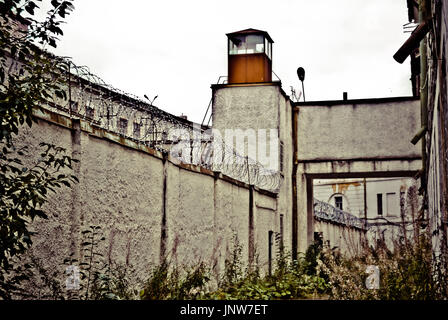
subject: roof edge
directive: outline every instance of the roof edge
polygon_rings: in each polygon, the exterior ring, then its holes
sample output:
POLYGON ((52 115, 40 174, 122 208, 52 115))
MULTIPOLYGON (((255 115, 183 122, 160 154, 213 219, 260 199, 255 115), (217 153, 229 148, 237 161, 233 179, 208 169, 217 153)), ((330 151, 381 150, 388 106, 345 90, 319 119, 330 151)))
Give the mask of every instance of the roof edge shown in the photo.
POLYGON ((267 31, 252 28, 248 28, 239 31, 228 33, 226 35, 227 37, 238 34, 262 34, 267 37, 270 42, 273 43, 275 42, 273 40, 267 31))
POLYGON ((377 104, 391 102, 417 101, 421 99, 419 97, 409 96, 402 96, 400 97, 393 97, 371 98, 354 99, 340 100, 325 100, 315 101, 297 102, 293 102, 293 105, 298 107, 303 106, 325 106, 338 105, 357 104, 368 103, 373 104, 377 104))

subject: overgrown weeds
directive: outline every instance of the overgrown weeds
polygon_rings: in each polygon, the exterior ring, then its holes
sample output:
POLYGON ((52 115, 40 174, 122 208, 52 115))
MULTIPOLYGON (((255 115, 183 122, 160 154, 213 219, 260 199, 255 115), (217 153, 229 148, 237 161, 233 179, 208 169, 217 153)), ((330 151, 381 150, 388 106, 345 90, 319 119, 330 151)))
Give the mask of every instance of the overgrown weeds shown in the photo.
POLYGON ((437 275, 445 275, 446 263, 435 264, 432 255, 431 242, 427 235, 423 234, 413 243, 395 241, 393 250, 389 250, 385 245, 379 245, 375 248, 365 248, 363 255, 352 258, 348 258, 334 253, 331 249, 327 248, 323 251, 323 258, 320 268, 327 278, 330 289, 329 293, 330 299, 342 299, 359 300, 368 299, 391 300, 425 300, 444 299, 448 298, 446 289, 448 284, 445 277, 437 277, 437 275), (366 283, 368 275, 366 271, 369 265, 377 266, 379 270, 379 289, 368 289, 366 283))
MULTIPOLYGON (((384 243, 378 242, 375 247, 365 247, 363 253, 354 257, 346 256, 317 241, 295 260, 279 246, 275 263, 270 274, 256 265, 247 268, 242 255, 243 249, 237 238, 234 238, 234 246, 228 253, 221 276, 215 284, 211 283, 212 269, 203 261, 189 267, 179 266, 166 259, 159 265, 153 267, 146 282, 142 284, 134 283, 129 280, 137 272, 131 266, 112 263, 104 263, 97 248, 102 239, 99 227, 91 226, 84 234, 86 239, 82 244, 84 254, 79 262, 73 259, 68 259, 68 263, 75 265, 79 263, 80 271, 80 286, 67 298, 99 300, 110 299, 152 299, 161 300, 172 299, 177 300, 190 299, 259 300, 282 299, 330 299, 361 300, 368 299, 391 300, 421 300, 448 299, 448 286, 446 254, 434 260, 430 237, 424 232, 412 241, 395 241, 393 249, 389 249, 384 243), (379 286, 376 290, 367 288, 368 266, 377 266, 379 271, 379 286)), ((37 258, 31 256, 30 263, 18 269, 17 277, 26 277, 30 287, 40 287, 36 292, 29 292, 16 286, 10 288, 16 298, 47 299, 66 299, 68 293, 56 279, 60 277, 54 272, 49 272, 37 258), (38 283, 33 280, 35 275, 39 276, 38 283)))
POLYGON ((276 264, 273 273, 263 275, 258 268, 242 270, 239 262, 238 253, 242 251, 237 247, 231 259, 226 261, 225 281, 221 282, 218 289, 205 295, 203 298, 212 299, 224 299, 228 300, 237 299, 245 300, 256 299, 268 300, 275 299, 293 299, 316 298, 320 297, 325 294, 328 289, 324 278, 319 275, 316 268, 320 255, 321 247, 318 243, 308 249, 305 255, 297 261, 290 259, 290 253, 284 252, 282 246, 276 246, 281 249, 277 253, 276 264))
POLYGON ((194 267, 184 270, 177 267, 170 267, 169 263, 165 260, 160 265, 153 268, 151 275, 143 289, 140 293, 140 297, 145 300, 172 300, 193 299, 197 299, 204 294, 204 289, 206 284, 209 280, 209 271, 203 262, 194 267))

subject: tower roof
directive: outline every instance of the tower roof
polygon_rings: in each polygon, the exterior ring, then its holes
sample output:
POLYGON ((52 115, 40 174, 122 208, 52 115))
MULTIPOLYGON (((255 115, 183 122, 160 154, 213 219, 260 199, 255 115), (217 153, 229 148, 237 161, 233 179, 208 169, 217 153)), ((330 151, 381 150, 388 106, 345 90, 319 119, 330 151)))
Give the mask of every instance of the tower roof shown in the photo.
POLYGON ((271 43, 275 43, 266 31, 250 28, 242 30, 226 34, 229 37, 239 35, 255 34, 264 35, 271 43))

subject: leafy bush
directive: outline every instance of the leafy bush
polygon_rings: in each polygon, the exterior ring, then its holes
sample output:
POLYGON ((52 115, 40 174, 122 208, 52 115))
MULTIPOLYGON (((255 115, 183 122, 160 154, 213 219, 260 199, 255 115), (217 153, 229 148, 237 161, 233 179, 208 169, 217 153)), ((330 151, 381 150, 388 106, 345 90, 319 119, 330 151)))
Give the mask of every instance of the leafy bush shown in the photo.
POLYGON ((325 279, 319 273, 317 267, 321 252, 321 245, 317 243, 309 247, 304 256, 298 261, 294 261, 290 259, 288 254, 280 250, 277 255, 276 267, 272 275, 260 276, 260 272, 257 269, 255 272, 249 269, 244 273, 234 264, 239 262, 238 254, 242 250, 236 250, 231 260, 226 261, 226 269, 225 274, 240 275, 230 278, 234 281, 224 281, 216 291, 207 294, 202 298, 213 299, 224 299, 228 300, 239 299, 243 300, 252 299, 270 300, 273 299, 291 299, 314 298, 320 297, 326 293, 329 289, 325 279))
POLYGON ((144 288, 140 293, 141 298, 145 300, 165 300, 198 299, 203 292, 205 285, 210 279, 208 274, 209 272, 204 263, 200 263, 195 267, 187 269, 186 272, 177 267, 170 268, 169 263, 165 260, 160 265, 153 268, 152 273, 144 288))

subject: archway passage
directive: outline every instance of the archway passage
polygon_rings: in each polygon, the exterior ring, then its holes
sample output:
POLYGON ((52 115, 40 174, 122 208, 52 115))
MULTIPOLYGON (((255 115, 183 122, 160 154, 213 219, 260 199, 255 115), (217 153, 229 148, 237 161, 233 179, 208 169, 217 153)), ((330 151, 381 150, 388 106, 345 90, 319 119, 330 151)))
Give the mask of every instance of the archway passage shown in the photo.
POLYGON ((293 252, 304 252, 314 239, 313 194, 313 180, 320 179, 413 177, 417 175, 422 166, 421 157, 421 148, 420 144, 413 145, 410 141, 420 127, 420 119, 419 100, 410 97, 396 98, 310 102, 295 104, 294 163, 293 181, 294 181, 296 203, 293 215, 293 252))

